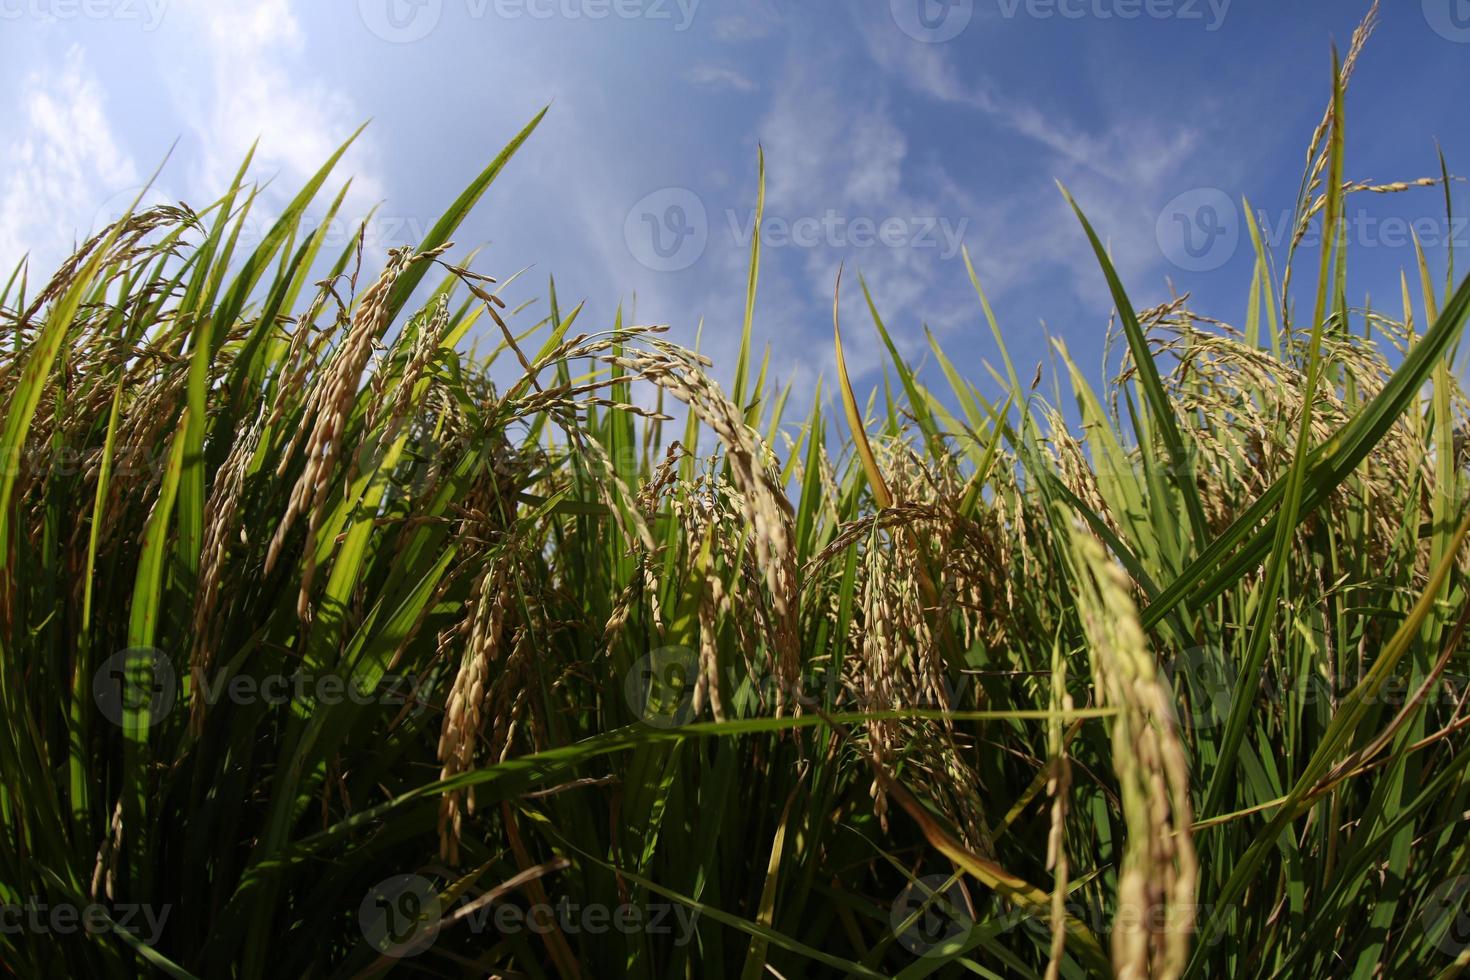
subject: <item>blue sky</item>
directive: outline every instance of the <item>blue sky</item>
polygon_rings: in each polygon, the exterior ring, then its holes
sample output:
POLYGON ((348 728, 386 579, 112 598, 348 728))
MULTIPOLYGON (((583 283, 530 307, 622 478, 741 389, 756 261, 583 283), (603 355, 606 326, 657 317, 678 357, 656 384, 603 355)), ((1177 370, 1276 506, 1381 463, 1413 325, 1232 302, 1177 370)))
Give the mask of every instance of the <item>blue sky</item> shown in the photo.
MULTIPOLYGON (((347 208, 358 215, 381 203, 373 238, 382 247, 416 240, 475 173, 544 104, 552 111, 456 238, 461 246, 485 244, 476 268, 497 277, 532 267, 506 294, 514 302, 542 295, 552 273, 564 300, 587 299, 586 326, 608 323, 618 301, 687 342, 704 317, 703 348, 725 366, 738 343, 759 143, 768 163, 767 227, 754 339, 771 348, 773 370, 803 391, 832 370, 829 299, 838 262, 864 275, 902 348, 919 358, 927 323, 962 369, 979 380, 996 353, 956 250, 964 242, 975 259, 1022 373, 1047 355, 1046 332, 1062 338, 1085 366, 1100 358, 1110 305, 1085 240, 1054 184, 1066 183, 1110 246, 1138 307, 1190 291, 1196 310, 1239 324, 1252 262, 1237 206, 1247 196, 1280 246, 1310 137, 1327 99, 1332 40, 1345 49, 1367 0, 785 0, 336 0, 290 5, 281 0, 0 0, 0 263, 8 269, 27 249, 47 267, 102 217, 123 207, 177 139, 157 193, 199 206, 217 195, 256 136, 266 205, 280 204, 360 121, 374 120, 338 172, 356 177, 347 208)), ((1349 91, 1348 177, 1381 182, 1437 175, 1436 138, 1455 172, 1470 169, 1470 0, 1392 0, 1349 91)), ((1445 221, 1441 190, 1355 196, 1350 204, 1353 296, 1397 306, 1397 269, 1413 261, 1406 230, 1416 222, 1441 277, 1447 240, 1470 266, 1470 226, 1445 221)), ((852 278, 843 304, 860 385, 876 382, 880 355, 852 278)))

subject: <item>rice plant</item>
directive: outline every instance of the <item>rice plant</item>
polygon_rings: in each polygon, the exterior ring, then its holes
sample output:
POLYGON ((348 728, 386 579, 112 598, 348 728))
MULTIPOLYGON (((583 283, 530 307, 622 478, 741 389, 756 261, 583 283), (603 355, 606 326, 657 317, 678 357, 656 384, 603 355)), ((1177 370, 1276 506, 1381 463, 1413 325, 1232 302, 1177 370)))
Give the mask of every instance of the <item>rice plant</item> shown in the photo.
POLYGON ((1231 327, 1177 302, 1138 312, 1084 215, 1125 357, 1102 390, 1056 345, 1074 406, 1051 404, 1018 377, 977 277, 977 303, 1004 354, 1000 371, 951 361, 935 343, 927 370, 905 362, 870 297, 871 324, 834 324, 839 415, 816 392, 803 419, 750 351, 760 246, 752 252, 741 350, 727 391, 709 361, 643 324, 588 324, 548 286, 545 304, 512 309, 451 244, 458 225, 538 125, 533 119, 417 242, 374 262, 357 241, 331 255, 334 155, 251 248, 240 233, 258 203, 248 160, 217 202, 134 211, 89 240, 45 282, 18 268, 1 292, 4 472, 0 485, 0 961, 7 976, 1089 977, 1453 976, 1470 963, 1467 744, 1466 398, 1450 366, 1470 305, 1470 284, 1419 259, 1394 310, 1350 306, 1343 201, 1361 192, 1451 193, 1451 176, 1371 187, 1345 176, 1342 97, 1372 18, 1338 66, 1297 204, 1298 234, 1325 229, 1316 270, 1258 248, 1245 323, 1231 327), (846 376, 841 340, 871 328, 891 355, 892 389, 865 400, 846 376), (319 226, 303 218, 322 195, 332 202, 319 226))

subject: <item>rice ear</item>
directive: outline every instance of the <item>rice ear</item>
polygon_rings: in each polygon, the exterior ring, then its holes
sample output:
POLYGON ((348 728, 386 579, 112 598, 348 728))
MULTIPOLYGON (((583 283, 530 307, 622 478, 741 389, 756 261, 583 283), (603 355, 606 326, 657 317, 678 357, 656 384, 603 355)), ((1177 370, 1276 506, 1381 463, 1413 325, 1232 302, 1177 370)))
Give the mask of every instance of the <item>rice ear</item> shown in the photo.
POLYGON ((1162 682, 1129 591, 1129 581, 1122 568, 1108 558, 1098 539, 1075 529, 1070 534, 1075 596, 1090 658, 1095 694, 1099 706, 1119 709, 1108 721, 1126 836, 1121 864, 1112 938, 1114 975, 1125 980, 1173 979, 1180 976, 1187 965, 1193 929, 1199 868, 1194 848, 1187 759, 1176 727, 1172 691, 1162 682))

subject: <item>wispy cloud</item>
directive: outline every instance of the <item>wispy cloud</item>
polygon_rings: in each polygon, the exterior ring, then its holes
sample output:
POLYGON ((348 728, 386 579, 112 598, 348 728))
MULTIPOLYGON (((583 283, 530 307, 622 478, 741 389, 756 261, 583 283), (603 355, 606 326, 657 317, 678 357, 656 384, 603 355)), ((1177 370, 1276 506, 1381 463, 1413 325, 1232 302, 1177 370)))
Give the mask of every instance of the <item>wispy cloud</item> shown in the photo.
POLYGON ((746 92, 754 91, 758 86, 745 75, 733 68, 708 64, 695 66, 686 76, 690 82, 703 87, 715 90, 746 92))
MULTIPOLYGON (((209 74, 207 84, 201 85, 196 77, 178 77, 173 94, 181 113, 198 136, 195 184, 216 192, 227 184, 252 144, 261 140, 255 158, 255 172, 274 177, 265 202, 281 202, 315 172, 345 138, 368 117, 347 92, 321 78, 312 69, 302 30, 288 0, 262 0, 256 4, 232 0, 176 0, 176 10, 189 19, 185 27, 201 39, 209 74)), ((348 216, 360 216, 384 197, 376 141, 370 133, 359 138, 344 163, 343 173, 353 175, 353 188, 343 208, 348 216)))
POLYGON ((757 5, 752 5, 752 9, 744 13, 721 16, 714 23, 714 34, 720 40, 730 42, 745 42, 759 40, 768 36, 771 32, 773 20, 772 15, 757 9, 757 5))
POLYGON ((119 146, 108 116, 105 95, 80 46, 69 47, 58 69, 33 72, 21 83, 17 105, 18 137, 3 154, 3 174, 0 178, 0 275, 7 275, 24 253, 31 253, 33 271, 50 269, 84 235, 93 229, 86 221, 69 222, 71 216, 91 215, 99 202, 98 188, 123 188, 139 182, 134 160, 119 146))
MULTIPOLYGON (((252 218, 262 227, 367 116, 343 87, 323 77, 314 65, 313 45, 286 0, 245 3, 238 0, 173 0, 159 31, 147 37, 178 54, 157 66, 164 81, 154 109, 183 138, 143 204, 183 199, 196 205, 213 200, 228 184, 253 142, 260 140, 251 174, 266 184, 252 218)), ((30 252, 34 269, 53 267, 82 236, 114 217, 133 200, 163 148, 149 145, 150 166, 141 172, 122 133, 138 131, 136 105, 109 105, 109 73, 119 69, 109 55, 80 37, 59 56, 37 56, 36 67, 8 96, 8 143, 0 148, 0 264, 5 275, 22 254, 30 252)), ((341 166, 341 180, 352 174, 354 183, 340 216, 345 225, 385 199, 378 145, 370 132, 357 142, 341 166)))
MULTIPOLYGON (((910 143, 878 86, 869 82, 855 88, 857 73, 847 70, 837 49, 820 52, 805 48, 790 55, 775 87, 776 95, 758 128, 770 163, 768 221, 833 220, 842 222, 837 239, 807 250, 801 263, 813 325, 826 335, 822 310, 829 304, 839 262, 846 260, 849 268, 843 312, 855 326, 848 346, 849 368, 858 376, 877 368, 882 358, 856 280, 860 272, 866 279, 880 313, 899 326, 900 343, 916 355, 923 342, 917 319, 922 315, 941 327, 966 315, 942 283, 962 281, 963 269, 958 260, 925 243, 859 245, 851 231, 859 220, 878 226, 893 219, 913 229, 930 220, 947 222, 962 235, 970 223, 963 200, 949 192, 956 186, 936 163, 912 159, 910 143)), ((829 353, 817 365, 831 378, 829 353)), ((808 354, 797 361, 809 370, 813 359, 808 354)))
POLYGON ((1101 133, 1091 132, 1014 94, 1000 91, 994 82, 982 76, 963 80, 944 46, 915 44, 895 32, 860 21, 863 36, 875 64, 911 89, 938 100, 975 109, 1014 132, 1035 141, 1076 166, 1119 181, 1151 183, 1178 165, 1200 144, 1201 134, 1191 126, 1177 126, 1165 132, 1134 119, 1107 128, 1101 133))
POLYGON ((962 73, 945 46, 919 44, 863 21, 859 27, 873 61, 887 76, 909 90, 944 104, 976 111, 992 126, 1042 147, 1043 168, 1027 186, 1011 186, 992 196, 985 193, 984 185, 971 181, 965 194, 975 208, 1004 216, 1007 243, 1011 243, 1009 259, 984 263, 996 271, 1023 274, 1026 266, 1043 261, 1069 271, 1074 293, 1092 307, 1105 308, 1109 297, 1092 255, 1071 212, 1052 185, 1052 178, 1062 180, 1109 243, 1114 261, 1127 281, 1153 286, 1164 260, 1153 234, 1162 188, 1190 186, 1189 174, 1206 136, 1196 124, 1165 127, 1137 118, 1093 117, 1083 123, 1001 88, 981 71, 962 73))

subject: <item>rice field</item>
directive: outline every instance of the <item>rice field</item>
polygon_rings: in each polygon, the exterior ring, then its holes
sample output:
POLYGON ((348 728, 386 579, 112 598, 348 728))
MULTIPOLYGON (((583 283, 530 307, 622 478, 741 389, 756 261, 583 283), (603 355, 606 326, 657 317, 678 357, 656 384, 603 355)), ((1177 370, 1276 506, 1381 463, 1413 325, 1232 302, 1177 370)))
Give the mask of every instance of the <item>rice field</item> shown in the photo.
MULTIPOLYGON (((1470 306, 1470 280, 1421 258, 1388 305, 1353 306, 1343 202, 1362 192, 1453 196, 1451 173, 1371 187, 1346 176, 1343 96, 1366 26, 1335 70, 1297 203, 1297 241, 1315 226, 1329 245, 1310 261, 1258 249, 1243 322, 1226 324, 1181 300, 1138 311, 1112 267, 1102 235, 1076 212, 1116 307, 1098 310, 1123 355, 1103 385, 1056 346, 1064 405, 1017 371, 974 268, 975 303, 1002 354, 998 367, 952 361, 934 341, 922 367, 905 361, 871 298, 867 323, 832 322, 838 372, 825 394, 784 388, 752 351, 761 237, 754 237, 738 360, 722 366, 668 340, 662 325, 589 323, 548 284, 543 302, 511 309, 453 242, 458 226, 502 170, 535 153, 534 118, 450 205, 423 240, 380 256, 324 247, 343 195, 334 155, 254 244, 239 235, 258 203, 248 164, 212 204, 131 210, 49 275, 22 266, 3 283, 0 454, 0 973, 10 976, 337 977, 1452 977, 1470 965, 1470 747, 1466 458, 1470 408, 1452 365, 1470 306), (855 390, 841 346, 863 331, 890 354, 884 388, 855 390)), ((853 273, 833 291, 868 289, 853 273)))

